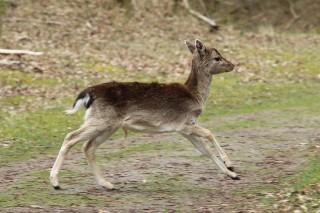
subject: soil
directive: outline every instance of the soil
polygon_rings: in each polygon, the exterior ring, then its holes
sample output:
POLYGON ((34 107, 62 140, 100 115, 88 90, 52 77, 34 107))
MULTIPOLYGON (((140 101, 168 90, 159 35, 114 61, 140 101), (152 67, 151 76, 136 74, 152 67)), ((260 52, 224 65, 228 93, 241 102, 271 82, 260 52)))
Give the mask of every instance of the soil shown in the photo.
MULTIPOLYGON (((99 161, 108 180, 114 184, 117 189, 110 191, 97 186, 84 160, 84 156, 79 148, 73 149, 65 162, 61 173, 76 171, 83 175, 60 178, 60 183, 63 189, 55 191, 50 185, 48 179, 38 180, 47 183, 47 190, 51 190, 53 195, 60 194, 85 194, 105 197, 106 202, 104 206, 86 203, 81 205, 68 206, 39 204, 38 205, 4 208, 0 212, 161 212, 259 212, 272 211, 260 201, 267 197, 272 197, 275 192, 286 185, 285 179, 294 175, 306 165, 306 157, 319 153, 320 129, 306 126, 313 126, 307 124, 320 123, 320 117, 305 118, 298 113, 304 110, 297 107, 295 117, 285 118, 279 116, 286 112, 279 110, 265 111, 256 113, 232 116, 228 116, 224 119, 214 119, 203 123, 208 128, 233 121, 259 119, 268 117, 272 120, 265 126, 260 126, 217 132, 217 139, 229 155, 235 165, 235 170, 240 176, 242 180, 232 180, 222 174, 215 164, 200 154, 187 140, 175 134, 163 134, 157 135, 147 134, 132 136, 126 140, 122 139, 110 140, 98 149, 97 156, 104 156, 109 153, 144 144, 158 144, 164 141, 171 141, 174 148, 170 150, 164 150, 158 149, 152 152, 137 152, 117 158, 111 157, 107 160, 100 157, 99 161)), ((49 171, 57 155, 46 155, 0 168, 0 192, 4 193, 8 189, 19 183, 27 175, 33 172, 49 171)))

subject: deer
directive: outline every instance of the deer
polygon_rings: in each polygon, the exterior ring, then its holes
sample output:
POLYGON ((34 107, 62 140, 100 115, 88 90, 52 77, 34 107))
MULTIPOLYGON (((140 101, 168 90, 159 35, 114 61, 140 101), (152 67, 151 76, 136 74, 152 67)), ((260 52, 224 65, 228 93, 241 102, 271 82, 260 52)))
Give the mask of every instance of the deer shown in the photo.
POLYGON ((107 189, 114 189, 113 184, 104 179, 101 171, 95 160, 95 151, 102 144, 114 133, 119 129, 123 129, 126 135, 128 131, 151 133, 160 133, 177 132, 192 143, 201 153, 209 158, 229 177, 234 180, 240 180, 239 176, 235 173, 233 165, 225 151, 221 148, 214 135, 211 131, 200 126, 197 121, 204 108, 210 92, 210 86, 212 81, 213 75, 232 71, 235 66, 227 60, 214 48, 206 48, 201 41, 196 39, 194 44, 185 40, 185 44, 192 55, 191 71, 187 80, 184 84, 178 83, 150 83, 128 82, 109 82, 89 87, 80 92, 73 105, 73 109, 65 110, 66 114, 73 114, 82 107, 86 108, 84 119, 84 124, 78 129, 67 134, 64 140, 54 164, 50 173, 50 181, 54 189, 60 189, 58 177, 61 167, 70 149, 80 141, 84 142, 83 148, 88 164, 92 171, 98 184, 107 189))

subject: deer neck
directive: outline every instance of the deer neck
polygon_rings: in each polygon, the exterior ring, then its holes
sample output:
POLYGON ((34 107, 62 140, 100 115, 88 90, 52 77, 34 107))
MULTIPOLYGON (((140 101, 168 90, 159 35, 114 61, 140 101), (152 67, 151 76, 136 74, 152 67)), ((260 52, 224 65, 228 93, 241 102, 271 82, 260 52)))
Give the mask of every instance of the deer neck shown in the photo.
POLYGON ((210 92, 210 88, 212 80, 212 75, 208 74, 207 74, 200 68, 194 65, 196 64, 192 62, 192 66, 190 74, 185 84, 186 86, 189 90, 196 98, 201 105, 204 106, 208 98, 210 92))

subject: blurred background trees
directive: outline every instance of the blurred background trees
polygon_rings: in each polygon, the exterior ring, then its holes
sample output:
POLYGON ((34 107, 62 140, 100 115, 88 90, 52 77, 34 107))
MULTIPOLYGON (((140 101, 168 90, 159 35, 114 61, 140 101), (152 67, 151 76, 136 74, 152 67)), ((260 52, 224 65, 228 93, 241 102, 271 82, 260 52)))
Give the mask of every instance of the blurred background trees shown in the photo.
MULTIPOLYGON (((87 7, 89 13, 94 14, 96 9, 104 8, 106 13, 115 8, 121 8, 125 10, 126 16, 142 19, 147 19, 168 16, 177 16, 189 19, 189 15, 183 3, 187 1, 192 9, 217 22, 218 25, 223 26, 231 24, 238 29, 255 29, 259 26, 264 25, 274 27, 280 30, 287 30, 310 31, 320 32, 320 5, 318 0, 284 0, 280 1, 260 0, 95 0, 91 1, 85 0, 65 1, 64 4, 77 6, 82 8, 87 7)), ((1 17, 4 12, 5 8, 12 9, 21 6, 22 1, 6 0, 0 0, 0 11, 1 17)), ((63 5, 63 1, 49 0, 45 1, 33 0, 27 0, 22 3, 27 6, 30 4, 39 4, 46 7, 53 5, 63 5)))
MULTIPOLYGON (((320 5, 318 0, 285 0, 281 1, 259 0, 188 0, 188 1, 192 8, 206 16, 219 22, 219 25, 232 24, 237 28, 253 29, 262 24, 265 25, 269 25, 284 30, 290 29, 306 31, 314 30, 319 31, 320 23, 320 5)), ((105 1, 101 0, 99 1, 109 5, 118 6, 128 9, 136 16, 151 14, 160 16, 185 15, 184 0, 113 0, 105 1)))

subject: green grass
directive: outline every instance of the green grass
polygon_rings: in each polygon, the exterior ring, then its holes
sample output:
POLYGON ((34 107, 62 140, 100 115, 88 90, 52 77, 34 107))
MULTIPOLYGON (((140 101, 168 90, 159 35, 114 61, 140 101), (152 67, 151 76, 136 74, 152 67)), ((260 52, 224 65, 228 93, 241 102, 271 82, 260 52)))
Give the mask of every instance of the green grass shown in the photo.
MULTIPOLYGON (((273 204, 271 199, 265 196, 267 194, 273 191, 275 191, 275 187, 270 185, 263 185, 259 187, 250 188, 246 190, 236 191, 235 191, 234 195, 240 197, 252 197, 259 201, 259 204, 261 204, 267 207, 272 206, 272 204, 273 204)), ((250 204, 248 203, 244 203, 241 205, 246 206, 250 206, 250 204)))
POLYGON ((316 189, 315 184, 320 184, 320 175, 319 156, 309 158, 306 168, 297 174, 288 178, 281 180, 281 182, 286 184, 289 187, 285 188, 281 188, 277 185, 271 184, 264 184, 258 187, 250 188, 246 190, 236 191, 234 195, 241 197, 245 196, 248 197, 254 197, 258 200, 260 204, 264 205, 266 209, 274 211, 273 206, 275 204, 281 204, 278 199, 280 198, 275 195, 281 191, 282 196, 282 200, 285 200, 284 207, 293 206, 297 208, 301 205, 306 205, 309 209, 309 211, 313 212, 312 208, 313 209, 317 207, 316 205, 320 199, 320 195, 317 190, 319 190, 319 185, 316 189), (311 198, 312 200, 302 202, 299 198, 301 196, 305 196, 311 198))
POLYGON ((316 212, 319 206, 320 194, 319 195, 320 183, 320 175, 319 156, 309 158, 307 165, 304 170, 293 176, 280 181, 288 186, 285 188, 280 188, 275 185, 271 185, 255 188, 240 192, 236 192, 238 196, 260 194, 263 192, 263 194, 259 200, 265 207, 267 209, 275 211, 273 208, 274 204, 276 204, 281 207, 276 211, 290 207, 292 212, 295 209, 299 209, 302 205, 307 207, 309 212, 316 212), (264 196, 270 192, 273 196, 264 196), (309 198, 306 200, 301 200, 302 197, 309 198))
POLYGON ((0 84, 9 85, 13 86, 14 87, 19 87, 31 85, 34 86, 40 86, 53 87, 56 85, 63 84, 67 82, 66 80, 59 78, 44 78, 39 74, 38 74, 23 72, 16 70, 9 70, 5 69, 0 71, 0 84))
POLYGON ((70 131, 81 124, 82 117, 78 114, 73 116, 65 116, 62 109, 52 109, 50 110, 39 110, 35 112, 18 112, 16 115, 8 116, 4 113, 0 113, 0 124, 2 128, 0 130, 0 140, 11 139, 14 141, 9 147, 0 146, 0 165, 3 166, 9 163, 25 160, 43 154, 57 152, 61 144, 66 133, 70 131))
POLYGON ((320 182, 320 163, 319 165, 320 160, 320 156, 317 156, 309 160, 308 167, 304 170, 294 177, 293 181, 294 183, 293 185, 294 189, 299 190, 305 187, 309 186, 313 184, 319 184, 320 182))
POLYGON ((237 81, 237 77, 233 76, 228 76, 222 80, 218 78, 213 80, 212 91, 208 101, 206 105, 206 109, 200 117, 202 121, 217 117, 236 114, 250 113, 263 110, 284 109, 299 107, 316 107, 320 106, 320 96, 317 94, 320 89, 320 84, 316 80, 305 83, 284 83, 271 85, 268 83, 257 83, 239 84, 237 81))

